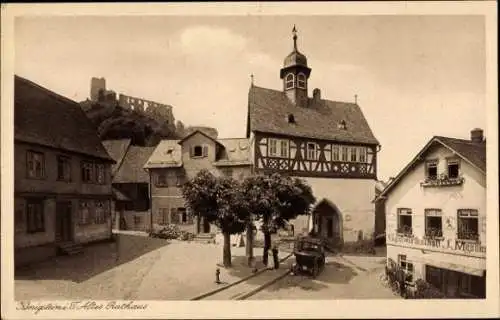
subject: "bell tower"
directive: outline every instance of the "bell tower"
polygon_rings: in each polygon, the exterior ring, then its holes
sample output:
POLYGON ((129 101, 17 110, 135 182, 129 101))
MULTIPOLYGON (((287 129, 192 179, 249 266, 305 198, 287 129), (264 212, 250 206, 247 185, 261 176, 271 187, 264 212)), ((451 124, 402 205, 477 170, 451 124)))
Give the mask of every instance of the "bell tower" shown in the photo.
POLYGON ((294 105, 302 107, 307 107, 308 103, 308 81, 311 71, 311 70, 307 65, 307 60, 306 56, 299 52, 297 48, 297 32, 295 24, 292 31, 293 37, 293 50, 284 60, 283 68, 280 71, 280 77, 283 81, 283 89, 289 99, 294 105))

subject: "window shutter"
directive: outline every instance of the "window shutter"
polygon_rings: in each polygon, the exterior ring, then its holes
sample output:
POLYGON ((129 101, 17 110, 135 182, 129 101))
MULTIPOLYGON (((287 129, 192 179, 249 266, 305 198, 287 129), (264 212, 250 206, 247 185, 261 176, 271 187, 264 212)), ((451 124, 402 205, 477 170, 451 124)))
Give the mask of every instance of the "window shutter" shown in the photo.
POLYGON ((204 157, 207 157, 208 155, 208 146, 203 146, 202 149, 203 147, 202 151, 203 149, 202 153, 204 157))
POLYGON ((194 146, 190 146, 190 157, 193 157, 194 155, 194 146))

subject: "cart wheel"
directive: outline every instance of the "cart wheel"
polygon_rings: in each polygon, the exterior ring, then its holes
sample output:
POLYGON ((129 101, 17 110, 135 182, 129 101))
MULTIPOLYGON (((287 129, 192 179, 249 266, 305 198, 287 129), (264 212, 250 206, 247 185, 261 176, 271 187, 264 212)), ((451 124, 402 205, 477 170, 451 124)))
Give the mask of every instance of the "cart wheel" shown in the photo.
POLYGON ((319 269, 318 264, 315 260, 312 272, 313 278, 316 278, 319 272, 319 269))

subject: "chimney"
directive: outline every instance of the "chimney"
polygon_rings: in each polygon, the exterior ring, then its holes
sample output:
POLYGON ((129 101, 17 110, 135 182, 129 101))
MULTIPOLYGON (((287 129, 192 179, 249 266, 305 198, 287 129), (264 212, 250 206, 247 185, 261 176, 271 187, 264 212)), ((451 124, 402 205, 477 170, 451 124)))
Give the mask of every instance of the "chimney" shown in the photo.
POLYGON ((471 141, 476 143, 480 143, 483 142, 483 130, 479 128, 474 128, 476 129, 471 130, 471 141))
POLYGON ((321 93, 320 89, 316 88, 313 91, 313 100, 316 101, 320 101, 321 99, 321 93))

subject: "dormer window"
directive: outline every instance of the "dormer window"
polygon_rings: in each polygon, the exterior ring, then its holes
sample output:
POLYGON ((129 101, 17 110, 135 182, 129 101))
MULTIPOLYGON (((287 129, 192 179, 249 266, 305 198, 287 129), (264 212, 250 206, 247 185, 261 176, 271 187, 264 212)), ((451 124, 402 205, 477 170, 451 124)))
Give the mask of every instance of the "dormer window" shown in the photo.
POLYGON ((193 156, 197 157, 201 157, 203 153, 202 152, 202 146, 196 146, 194 147, 193 156))
POLYGON ((207 157, 208 155, 208 148, 209 147, 205 146, 198 145, 191 148, 191 157, 207 157))
POLYGON ((448 178, 453 179, 455 179, 459 177, 459 160, 457 159, 449 159, 447 160, 448 172, 448 178))
POLYGON ((433 180, 437 179, 437 169, 438 161, 436 160, 430 160, 426 162, 426 177, 429 179, 433 180))
POLYGON ((286 75, 285 82, 285 89, 290 89, 294 88, 294 81, 295 79, 294 74, 290 73, 286 75))
POLYGON ((299 73, 297 77, 297 84, 298 88, 302 89, 306 89, 306 77, 303 73, 299 73))

